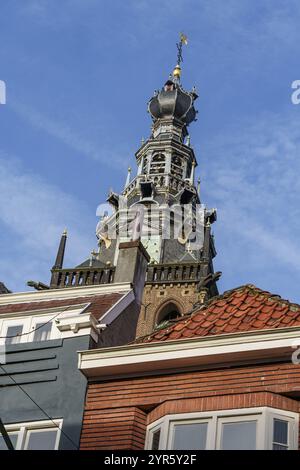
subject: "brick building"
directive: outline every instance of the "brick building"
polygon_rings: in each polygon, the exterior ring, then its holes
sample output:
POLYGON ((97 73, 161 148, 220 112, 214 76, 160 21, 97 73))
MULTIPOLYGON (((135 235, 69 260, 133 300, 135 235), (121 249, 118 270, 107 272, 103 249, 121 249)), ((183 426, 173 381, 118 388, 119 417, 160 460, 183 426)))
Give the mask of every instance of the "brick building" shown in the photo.
POLYGON ((197 307, 187 316, 169 322, 167 326, 127 346, 80 352, 79 367, 89 381, 81 439, 81 449, 252 449, 298 449, 300 398, 300 368, 296 346, 300 344, 300 305, 293 304, 251 285, 246 285, 224 293, 197 307))

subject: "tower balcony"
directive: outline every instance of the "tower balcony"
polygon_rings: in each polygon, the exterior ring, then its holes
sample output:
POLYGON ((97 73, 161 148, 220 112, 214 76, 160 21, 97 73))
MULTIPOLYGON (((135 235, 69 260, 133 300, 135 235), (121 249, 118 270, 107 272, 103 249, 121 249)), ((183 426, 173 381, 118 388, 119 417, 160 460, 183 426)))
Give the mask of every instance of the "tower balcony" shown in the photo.
POLYGON ((152 173, 154 174, 142 175, 138 175, 129 183, 125 189, 123 194, 127 197, 133 193, 140 193, 140 182, 153 182, 156 192, 165 192, 167 188, 169 192, 175 195, 182 190, 186 188, 195 193, 196 196, 197 192, 196 189, 189 179, 183 179, 175 175, 168 173, 152 173))
POLYGON ((163 264, 153 264, 148 266, 146 278, 146 284, 173 284, 181 283, 186 284, 196 283, 200 281, 201 275, 201 268, 204 263, 198 262, 196 263, 185 263, 163 264))
POLYGON ((52 274, 50 286, 51 289, 74 287, 93 285, 110 284, 114 282, 115 267, 100 268, 98 267, 82 267, 79 269, 52 269, 52 274))

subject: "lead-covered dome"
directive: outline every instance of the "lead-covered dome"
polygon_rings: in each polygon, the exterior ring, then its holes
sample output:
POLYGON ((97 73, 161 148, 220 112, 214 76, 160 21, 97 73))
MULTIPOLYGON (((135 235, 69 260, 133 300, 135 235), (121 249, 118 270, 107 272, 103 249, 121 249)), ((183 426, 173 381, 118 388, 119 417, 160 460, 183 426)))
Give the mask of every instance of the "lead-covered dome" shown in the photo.
POLYGON ((190 92, 183 90, 179 84, 171 80, 168 80, 161 91, 150 100, 148 105, 148 109, 154 121, 165 118, 176 118, 188 125, 195 120, 196 115, 196 111, 193 104, 198 96, 194 90, 190 92))

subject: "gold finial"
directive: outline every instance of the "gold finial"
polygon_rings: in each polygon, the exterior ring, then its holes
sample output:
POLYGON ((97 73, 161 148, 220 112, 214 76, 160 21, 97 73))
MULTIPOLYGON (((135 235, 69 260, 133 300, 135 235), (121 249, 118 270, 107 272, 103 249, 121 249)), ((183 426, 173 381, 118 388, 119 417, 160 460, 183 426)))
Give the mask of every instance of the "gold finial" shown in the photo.
POLYGON ((181 73, 181 67, 178 65, 177 64, 173 71, 173 77, 177 79, 180 79, 181 73))
POLYGON ((67 229, 65 228, 62 235, 65 236, 67 236, 67 229))

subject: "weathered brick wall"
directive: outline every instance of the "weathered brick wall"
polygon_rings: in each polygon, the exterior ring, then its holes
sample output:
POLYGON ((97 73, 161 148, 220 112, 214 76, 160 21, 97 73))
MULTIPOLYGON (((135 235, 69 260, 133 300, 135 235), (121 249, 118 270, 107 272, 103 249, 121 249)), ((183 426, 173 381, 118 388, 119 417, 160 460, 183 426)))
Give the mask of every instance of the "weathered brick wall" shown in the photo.
POLYGON ((261 406, 270 406, 287 410, 299 412, 300 390, 300 366, 290 363, 270 364, 227 368, 216 370, 209 370, 116 380, 90 384, 88 389, 81 442, 81 448, 108 449, 132 449, 143 448, 146 426, 165 414, 261 406), (109 438, 111 426, 115 430, 114 439, 109 438), (281 395, 288 394, 289 398, 281 395))

